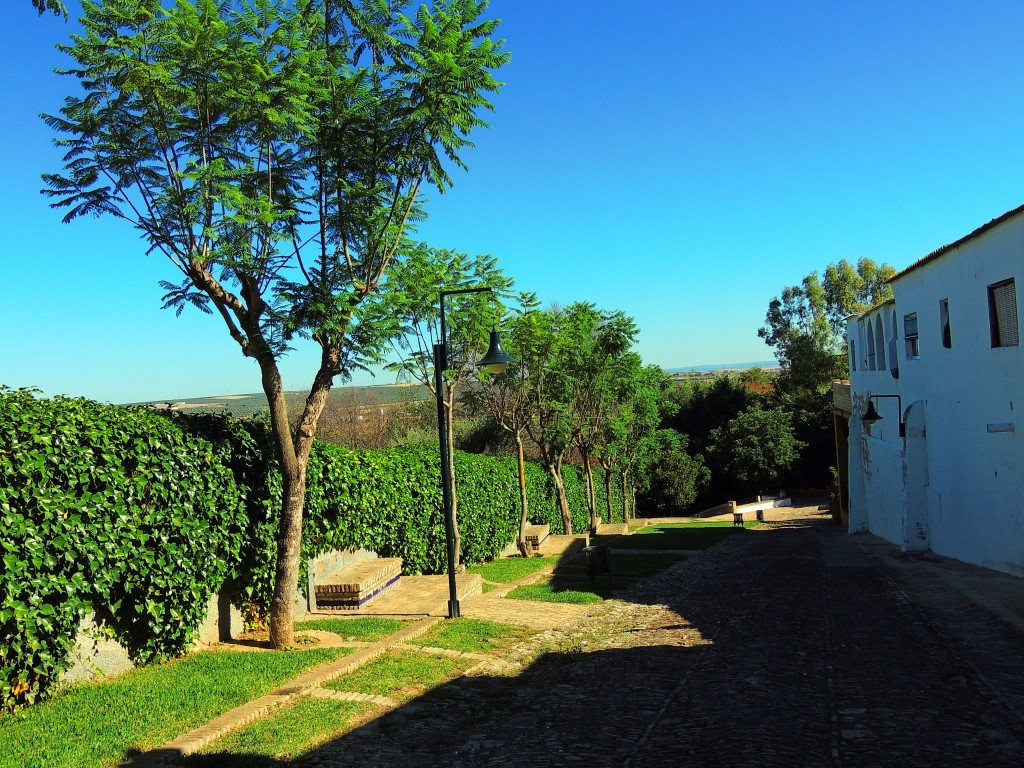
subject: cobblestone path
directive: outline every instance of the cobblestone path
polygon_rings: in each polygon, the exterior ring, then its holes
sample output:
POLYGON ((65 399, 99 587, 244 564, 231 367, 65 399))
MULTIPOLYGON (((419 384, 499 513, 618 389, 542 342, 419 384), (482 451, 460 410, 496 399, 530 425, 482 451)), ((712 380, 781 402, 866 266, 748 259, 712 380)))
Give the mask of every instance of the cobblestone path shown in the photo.
POLYGON ((898 578, 839 529, 817 521, 795 521, 739 534, 616 600, 592 609, 565 629, 545 633, 521 653, 525 668, 516 676, 463 678, 377 719, 295 763, 304 767, 378 766, 474 768, 488 766, 854 766, 1019 766, 1024 764, 1024 635, 922 572, 912 579, 898 578))

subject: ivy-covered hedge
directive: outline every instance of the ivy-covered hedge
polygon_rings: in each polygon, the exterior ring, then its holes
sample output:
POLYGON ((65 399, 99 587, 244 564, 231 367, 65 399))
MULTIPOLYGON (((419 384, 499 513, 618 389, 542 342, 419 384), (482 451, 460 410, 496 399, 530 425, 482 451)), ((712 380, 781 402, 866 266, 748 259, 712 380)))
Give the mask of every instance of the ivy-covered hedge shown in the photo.
POLYGON ((180 653, 192 639, 213 590, 224 580, 230 565, 238 561, 247 522, 233 475, 210 443, 190 436, 153 412, 115 408, 80 399, 40 400, 27 391, 0 390, 0 552, 4 566, 0 574, 0 710, 35 701, 67 666, 78 623, 90 605, 137 661, 145 662, 180 653))
MULTIPOLYGON (((258 614, 269 605, 273 587, 276 527, 281 505, 281 480, 266 425, 207 415, 162 414, 148 410, 120 408, 72 398, 39 399, 29 392, 0 387, 0 626, 0 711, 37 700, 66 668, 80 619, 90 607, 139 663, 184 653, 194 637, 212 592, 227 589, 236 603, 258 614)), ((367 548, 386 556, 403 558, 405 573, 440 573, 446 568, 438 452, 420 448, 355 451, 317 442, 309 461, 302 560, 332 549, 367 548)), ((456 453, 462 560, 468 564, 494 557, 515 538, 519 517, 519 492, 515 459, 456 453)), ((531 521, 550 524, 552 533, 563 532, 551 477, 540 465, 528 464, 527 481, 531 521)), ((577 533, 588 526, 583 471, 567 464, 564 479, 577 533)), ((604 510, 602 474, 596 470, 599 512, 604 510)))

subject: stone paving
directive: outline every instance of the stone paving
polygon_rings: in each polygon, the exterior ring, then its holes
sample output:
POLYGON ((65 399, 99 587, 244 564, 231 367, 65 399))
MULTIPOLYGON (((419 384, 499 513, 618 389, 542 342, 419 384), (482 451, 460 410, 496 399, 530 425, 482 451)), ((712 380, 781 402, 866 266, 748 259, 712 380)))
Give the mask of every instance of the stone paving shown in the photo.
POLYGON ((865 766, 1024 766, 1024 580, 929 556, 908 556, 867 534, 849 535, 813 510, 791 510, 756 530, 743 531, 605 603, 583 607, 509 601, 490 593, 463 602, 462 614, 522 624, 544 630, 509 654, 402 706, 387 702, 362 726, 292 762, 293 768, 553 766, 865 766))
MULTIPOLYGON (((523 670, 518 675, 464 677, 389 713, 296 761, 302 768, 340 768, 344 766, 677 766, 1019 766, 1024 764, 1024 632, 951 586, 946 569, 926 561, 914 563, 872 537, 847 535, 820 517, 803 519, 794 519, 747 531, 604 604, 589 607, 561 629, 545 632, 519 650, 523 670)), ((999 576, 1011 594, 1024 594, 1024 582, 999 576)), ((1003 610, 1015 615, 1014 607, 1003 600, 1003 610)))

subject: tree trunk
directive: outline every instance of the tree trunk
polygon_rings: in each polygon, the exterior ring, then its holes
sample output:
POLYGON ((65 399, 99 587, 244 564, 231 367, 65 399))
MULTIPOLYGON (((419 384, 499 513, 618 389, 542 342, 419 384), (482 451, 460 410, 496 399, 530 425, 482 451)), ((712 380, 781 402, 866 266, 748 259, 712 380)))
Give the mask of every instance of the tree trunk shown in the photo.
POLYGON ((515 440, 517 449, 519 486, 520 490, 521 514, 517 538, 517 547, 523 557, 530 557, 531 553, 525 538, 525 529, 528 523, 528 499, 525 474, 525 462, 523 441, 520 435, 516 433, 515 440))
POLYGON ((628 502, 629 498, 627 490, 627 474, 625 470, 620 471, 620 480, 622 499, 622 507, 623 521, 626 522, 629 518, 628 502))
MULTIPOLYGON (((293 440, 280 372, 268 347, 262 344, 256 357, 261 369, 263 388, 269 405, 272 433, 282 476, 282 510, 278 528, 274 591, 270 609, 270 643, 276 650, 291 645, 294 633, 293 610, 297 594, 308 461, 319 418, 324 408, 332 382, 336 358, 331 350, 325 350, 320 367, 310 391, 293 440)), ((250 331, 250 338, 263 338, 250 331)))
MULTIPOLYGON (((606 495, 606 505, 609 524, 613 522, 613 510, 612 495, 611 491, 612 487, 611 474, 611 467, 601 464, 604 471, 604 480, 606 495)), ((626 523, 626 517, 624 513, 623 518, 623 522, 626 523)))
POLYGON ((282 473, 284 489, 281 520, 278 528, 274 591, 270 612, 270 643, 273 648, 280 649, 292 644, 294 635, 293 610, 297 593, 301 546, 302 524, 306 485, 306 462, 300 462, 296 473, 282 473))
POLYGON ((556 459, 556 463, 548 463, 548 469, 554 480, 556 491, 556 497, 563 520, 564 533, 568 535, 573 533, 572 526, 572 517, 571 512, 566 495, 560 469, 561 461, 556 459))
POLYGON ((596 533, 599 523, 596 511, 596 500, 595 487, 589 453, 584 450, 580 450, 585 469, 586 483, 587 501, 590 518, 590 527, 591 533, 596 533))

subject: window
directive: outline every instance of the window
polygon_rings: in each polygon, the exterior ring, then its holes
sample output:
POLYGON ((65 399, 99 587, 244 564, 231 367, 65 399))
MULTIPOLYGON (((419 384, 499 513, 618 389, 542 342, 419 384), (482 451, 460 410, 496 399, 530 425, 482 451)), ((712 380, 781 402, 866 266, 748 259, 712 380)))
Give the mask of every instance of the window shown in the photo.
POLYGON ((996 347, 1017 346, 1019 342, 1017 313, 1015 291, 1015 283, 1013 279, 1009 279, 988 286, 988 296, 990 316, 991 346, 996 347))
POLYGON ((894 370, 898 370, 897 353, 897 338, 898 334, 897 325, 897 315, 894 309, 891 314, 891 336, 888 345, 888 352, 890 369, 894 370))
POLYGON ((951 331, 950 327, 948 299, 942 299, 939 303, 940 325, 942 344, 944 348, 951 348, 951 331))
POLYGON ((919 357, 918 319, 916 313, 911 313, 904 316, 904 332, 906 355, 907 359, 915 359, 919 357))
POLYGON ((867 370, 876 370, 875 341, 873 327, 872 323, 868 320, 867 325, 867 370))
POLYGON ((881 314, 875 316, 876 338, 876 346, 877 344, 876 354, 877 370, 887 370, 886 361, 884 334, 881 314))
POLYGON ((857 371, 857 367, 856 346, 855 340, 851 339, 850 342, 850 368, 852 372, 857 371))

